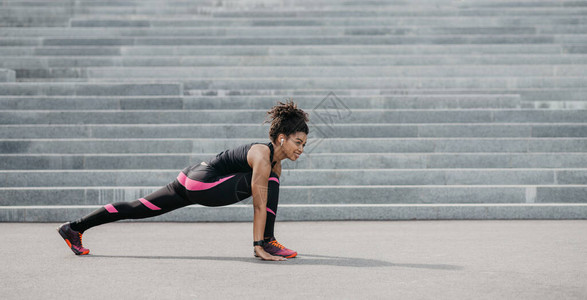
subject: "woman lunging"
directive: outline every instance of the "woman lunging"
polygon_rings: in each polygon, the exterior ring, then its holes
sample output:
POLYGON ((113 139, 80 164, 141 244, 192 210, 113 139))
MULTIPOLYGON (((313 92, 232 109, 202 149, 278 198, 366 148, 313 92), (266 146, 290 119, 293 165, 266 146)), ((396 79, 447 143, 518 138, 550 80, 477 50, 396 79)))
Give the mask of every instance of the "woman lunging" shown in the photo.
POLYGON ((204 162, 186 167, 180 172, 174 181, 141 199, 134 201, 108 204, 75 221, 65 223, 59 227, 58 231, 75 255, 88 255, 90 251, 82 246, 82 234, 88 229, 103 224, 125 219, 139 219, 157 216, 188 205, 197 204, 208 206, 224 206, 233 204, 252 196, 254 210, 253 227, 254 255, 266 260, 282 260, 295 257, 298 253, 286 248, 274 238, 274 225, 277 212, 282 159, 297 160, 305 147, 309 130, 307 125, 308 115, 290 100, 275 106, 267 112, 271 120, 269 135, 270 142, 253 142, 225 150, 204 162))

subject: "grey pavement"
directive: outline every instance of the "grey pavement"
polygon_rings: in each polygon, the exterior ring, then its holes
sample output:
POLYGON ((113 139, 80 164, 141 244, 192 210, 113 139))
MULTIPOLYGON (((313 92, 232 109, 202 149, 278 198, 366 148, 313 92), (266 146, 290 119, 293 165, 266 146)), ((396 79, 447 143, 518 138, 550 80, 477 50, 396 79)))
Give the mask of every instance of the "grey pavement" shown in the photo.
POLYGON ((74 256, 55 230, 57 223, 0 223, 0 232, 3 242, 0 248, 0 288, 3 299, 209 299, 213 298, 266 299, 332 298, 353 299, 377 298, 398 299, 587 299, 587 221, 406 221, 384 222, 277 222, 276 227, 277 237, 285 245, 299 252, 299 257, 282 262, 265 262, 252 257, 252 223, 164 223, 122 222, 108 224, 88 230, 84 236, 84 245, 91 249, 91 255, 83 257, 74 256))

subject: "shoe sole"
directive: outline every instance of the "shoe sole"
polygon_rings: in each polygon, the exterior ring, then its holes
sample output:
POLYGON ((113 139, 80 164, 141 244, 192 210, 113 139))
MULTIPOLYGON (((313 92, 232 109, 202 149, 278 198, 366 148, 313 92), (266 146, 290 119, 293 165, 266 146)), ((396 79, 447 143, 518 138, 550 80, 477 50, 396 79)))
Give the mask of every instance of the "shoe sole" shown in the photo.
MULTIPOLYGON (((288 256, 282 256, 282 257, 290 259, 288 258, 295 258, 297 256, 297 252, 288 256)), ((259 257, 255 252, 254 255, 255 257, 259 257)), ((276 256, 280 256, 282 255, 278 255, 276 256)))
POLYGON ((66 233, 60 227, 56 229, 58 232, 65 241, 68 246, 72 251, 76 255, 85 255, 89 254, 89 250, 82 252, 79 251, 73 247, 73 246, 67 237, 66 233))

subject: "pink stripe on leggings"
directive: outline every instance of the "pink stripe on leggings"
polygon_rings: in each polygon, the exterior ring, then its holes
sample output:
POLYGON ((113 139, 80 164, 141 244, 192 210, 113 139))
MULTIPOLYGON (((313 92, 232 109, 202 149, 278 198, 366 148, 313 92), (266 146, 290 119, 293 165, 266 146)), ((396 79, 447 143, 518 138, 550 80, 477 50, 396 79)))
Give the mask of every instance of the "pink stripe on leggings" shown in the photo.
POLYGON ((232 175, 221 179, 215 182, 207 183, 194 180, 189 178, 182 172, 180 172, 177 178, 177 179, 181 185, 182 184, 187 190, 194 191, 206 190, 212 188, 221 183, 235 176, 236 175, 232 175))
POLYGON ((271 177, 270 176, 269 181, 276 181, 278 184, 279 182, 278 178, 275 177, 271 177))
POLYGON ((111 204, 108 204, 103 207, 110 213, 118 213, 117 209, 111 204))
POLYGON ((267 212, 269 212, 275 215, 277 214, 272 210, 270 208, 266 208, 267 212))
POLYGON ((147 200, 143 198, 142 198, 138 200, 148 208, 152 210, 160 210, 162 209, 158 207, 153 204, 147 200))

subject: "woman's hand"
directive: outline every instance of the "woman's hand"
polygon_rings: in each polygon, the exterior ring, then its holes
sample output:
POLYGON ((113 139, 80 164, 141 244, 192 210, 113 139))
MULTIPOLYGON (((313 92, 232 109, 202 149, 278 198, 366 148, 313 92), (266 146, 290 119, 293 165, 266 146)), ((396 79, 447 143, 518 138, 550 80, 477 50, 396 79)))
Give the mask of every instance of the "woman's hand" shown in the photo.
POLYGON ((273 256, 268 253, 262 249, 263 248, 259 246, 255 246, 254 249, 256 253, 260 258, 264 260, 275 261, 282 261, 287 260, 286 258, 279 256, 273 256))

